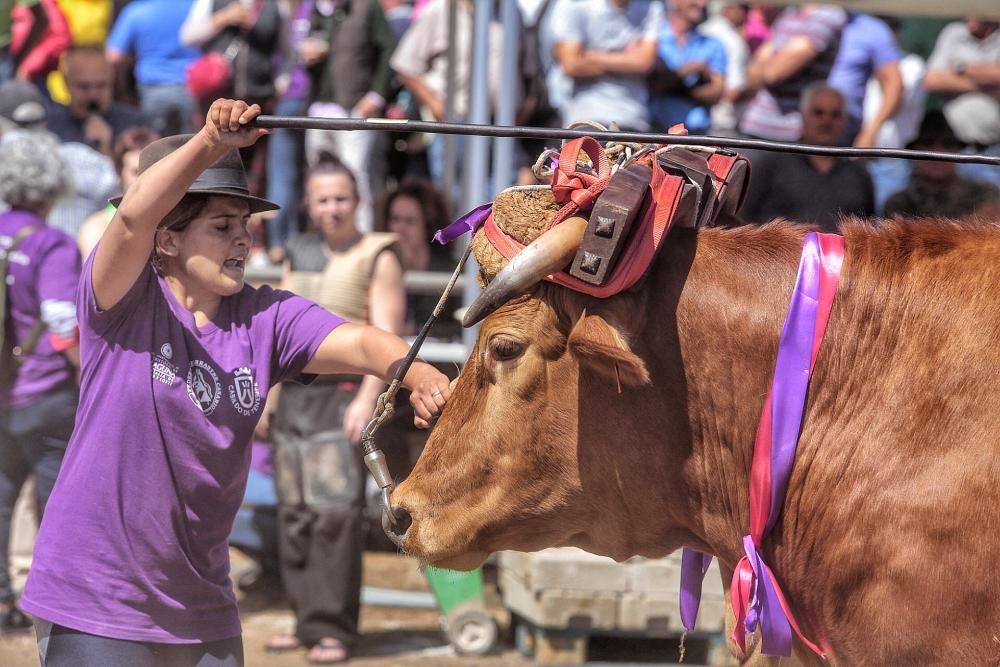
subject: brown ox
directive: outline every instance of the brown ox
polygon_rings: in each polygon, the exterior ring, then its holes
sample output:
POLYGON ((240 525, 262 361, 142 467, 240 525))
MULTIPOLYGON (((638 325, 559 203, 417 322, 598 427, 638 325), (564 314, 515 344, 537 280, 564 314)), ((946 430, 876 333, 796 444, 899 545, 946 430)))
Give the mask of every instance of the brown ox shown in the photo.
MULTIPOLYGON (((685 545, 717 555, 727 576, 742 554, 741 538, 748 532, 748 481, 755 431, 770 379, 806 229, 796 224, 774 223, 764 226, 672 231, 641 289, 601 301, 543 282, 488 317, 444 412, 413 472, 392 495, 392 503, 410 516, 396 540, 404 550, 440 567, 476 567, 491 551, 571 545, 621 560, 633 555, 659 558, 685 545)), ((851 220, 844 225, 847 261, 811 385, 797 456, 779 523, 762 547, 806 635, 824 644, 834 665, 994 665, 1000 663, 1000 296, 1000 228, 994 225, 895 221, 872 226, 851 220)), ((799 659, 815 659, 797 644, 799 659)))

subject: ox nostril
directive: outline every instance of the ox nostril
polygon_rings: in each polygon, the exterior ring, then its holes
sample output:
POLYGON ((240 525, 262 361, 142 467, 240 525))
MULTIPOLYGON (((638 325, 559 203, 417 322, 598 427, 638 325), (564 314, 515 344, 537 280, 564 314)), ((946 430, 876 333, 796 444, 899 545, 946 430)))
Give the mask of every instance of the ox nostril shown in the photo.
POLYGON ((393 516, 395 522, 391 521, 387 511, 383 511, 382 523, 384 531, 391 541, 401 548, 408 532, 412 524, 412 518, 408 510, 402 507, 397 507, 392 508, 393 516))

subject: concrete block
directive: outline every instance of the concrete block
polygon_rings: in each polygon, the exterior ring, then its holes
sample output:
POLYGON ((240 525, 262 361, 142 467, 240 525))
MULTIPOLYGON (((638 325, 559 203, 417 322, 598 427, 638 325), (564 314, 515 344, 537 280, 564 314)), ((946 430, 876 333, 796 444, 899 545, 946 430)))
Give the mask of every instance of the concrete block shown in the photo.
POLYGON ((609 558, 593 555, 576 548, 552 548, 533 553, 501 552, 498 562, 499 567, 517 577, 531 590, 559 589, 580 591, 623 592, 627 589, 627 574, 625 566, 609 558))
POLYGON ((674 636, 684 630, 679 614, 678 593, 626 592, 620 596, 618 620, 620 630, 640 632, 652 637, 674 636))
POLYGON ((501 571, 498 582, 505 607, 536 626, 551 629, 592 630, 614 630, 617 626, 618 594, 606 592, 552 589, 531 590, 509 573, 501 571))

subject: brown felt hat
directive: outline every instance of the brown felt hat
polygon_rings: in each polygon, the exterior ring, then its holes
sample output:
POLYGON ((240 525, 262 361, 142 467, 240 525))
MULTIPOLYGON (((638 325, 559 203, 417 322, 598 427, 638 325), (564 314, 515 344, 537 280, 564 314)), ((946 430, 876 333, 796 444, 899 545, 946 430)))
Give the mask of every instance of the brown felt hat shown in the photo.
MULTIPOLYGON (((230 196, 247 200, 250 213, 276 210, 281 208, 273 202, 250 195, 246 173, 238 150, 232 148, 216 162, 201 173, 187 191, 188 194, 200 194, 230 196)), ((139 157, 138 174, 142 173, 152 165, 187 142, 193 135, 187 134, 166 137, 151 143, 142 149, 139 157)), ((117 207, 123 197, 119 196, 110 200, 111 204, 117 207)))

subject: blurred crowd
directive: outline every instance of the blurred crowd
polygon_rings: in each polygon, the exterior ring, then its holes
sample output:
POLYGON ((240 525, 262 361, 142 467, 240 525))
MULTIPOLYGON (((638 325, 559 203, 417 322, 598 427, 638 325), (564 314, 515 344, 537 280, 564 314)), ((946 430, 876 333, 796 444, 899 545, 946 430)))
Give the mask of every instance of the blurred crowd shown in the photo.
MULTIPOLYGON (((0 381, 0 631, 26 626, 7 575, 7 542, 13 502, 27 477, 34 474, 42 509, 71 430, 77 357, 67 339, 80 264, 98 242, 115 209, 107 202, 127 190, 139 171, 141 150, 162 136, 196 131, 212 99, 235 96, 280 116, 465 120, 470 112, 474 12, 490 11, 488 91, 494 109, 502 96, 516 96, 517 124, 556 128, 586 121, 624 130, 661 131, 680 123, 691 133, 845 146, 922 149, 1000 155, 1000 33, 997 22, 973 17, 936 21, 873 16, 824 5, 779 7, 699 0, 520 0, 518 87, 501 88, 503 29, 498 1, 447 0, 0 0, 0 211, 37 220, 28 239, 0 235, 7 264, 34 253, 32 292, 11 290, 5 310, 20 317, 6 338, 33 335, 26 379, 0 381)), ((242 154, 252 193, 280 204, 280 211, 255 216, 253 264, 281 267, 282 284, 349 318, 412 336, 430 313, 436 300, 405 294, 405 272, 450 270, 451 257, 430 238, 454 216, 462 188, 452 183, 465 158, 460 143, 449 159, 444 137, 411 132, 276 130, 242 154)), ((313 663, 338 662, 348 657, 358 628, 360 550, 370 542, 363 519, 364 477, 354 448, 382 387, 369 379, 347 376, 282 392, 262 419, 247 498, 259 506, 278 506, 266 530, 259 515, 249 515, 233 537, 280 578, 296 613, 296 631, 271 641, 273 651, 309 647, 313 663)), ((861 160, 761 152, 750 155, 754 172, 742 216, 751 223, 784 216, 835 231, 840 216, 967 216, 999 203, 1000 168, 926 161, 861 160)), ((531 167, 547 142, 521 141, 513 178, 522 185, 536 182, 531 167)), ((401 415, 393 435, 402 472, 421 444, 401 415)))

